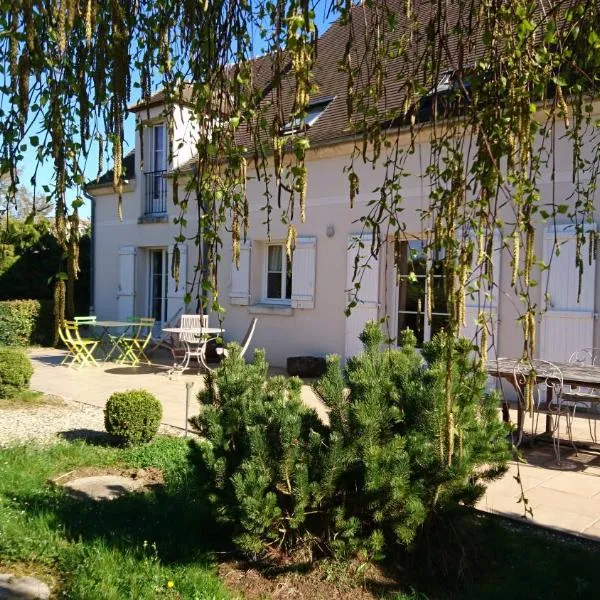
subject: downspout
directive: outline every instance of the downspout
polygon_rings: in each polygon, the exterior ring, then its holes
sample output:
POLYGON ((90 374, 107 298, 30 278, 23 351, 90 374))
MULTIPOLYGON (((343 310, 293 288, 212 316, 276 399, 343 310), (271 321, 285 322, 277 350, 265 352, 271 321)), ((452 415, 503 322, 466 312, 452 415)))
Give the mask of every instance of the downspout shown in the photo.
POLYGON ((86 198, 91 201, 91 228, 90 251, 90 275, 89 273, 90 285, 89 312, 91 314, 95 314, 95 197, 91 196, 84 188, 83 193, 86 198))

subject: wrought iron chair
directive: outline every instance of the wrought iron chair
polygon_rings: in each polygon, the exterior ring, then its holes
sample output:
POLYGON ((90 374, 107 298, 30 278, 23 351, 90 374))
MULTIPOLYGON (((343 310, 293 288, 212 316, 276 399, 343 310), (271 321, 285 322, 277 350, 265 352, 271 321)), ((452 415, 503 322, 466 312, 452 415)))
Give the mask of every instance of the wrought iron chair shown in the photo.
MULTIPOLYGON (((532 436, 537 435, 537 431, 540 413, 548 416, 552 419, 551 434, 557 464, 560 465, 560 425, 561 417, 565 417, 569 440, 575 451, 577 451, 572 435, 572 423, 577 407, 564 403, 563 392, 563 376, 561 370, 554 364, 548 361, 536 359, 532 361, 521 361, 515 366, 513 374, 519 401, 524 411, 528 409, 532 410, 532 436)), ((523 435, 521 430, 519 436, 523 435)))
MULTIPOLYGON (((241 349, 240 356, 243 357, 247 350, 254 335, 258 319, 254 317, 251 322, 249 327, 241 343, 241 349)), ((226 357, 229 356, 229 349, 221 347, 216 350, 217 354, 220 354, 226 357)))
MULTIPOLYGON (((161 348, 164 348, 173 354, 178 342, 178 337, 174 334, 170 334, 166 337, 161 331, 161 335, 153 337, 150 343, 151 347, 147 350, 147 354, 153 355, 154 352, 161 348)), ((162 328, 169 328, 179 326, 183 308, 179 308, 173 316, 167 321, 163 323, 162 328)))
MULTIPOLYGON (((597 443, 597 419, 594 417, 591 409, 596 409, 600 404, 600 390, 591 388, 570 386, 563 392, 563 398, 566 402, 573 403, 579 407, 589 409, 588 416, 588 424, 591 438, 594 443, 597 443), (592 420, 594 421, 593 430, 592 429, 592 420)), ((569 359, 569 363, 575 365, 582 367, 589 366, 600 366, 600 348, 584 348, 573 353, 569 359)))

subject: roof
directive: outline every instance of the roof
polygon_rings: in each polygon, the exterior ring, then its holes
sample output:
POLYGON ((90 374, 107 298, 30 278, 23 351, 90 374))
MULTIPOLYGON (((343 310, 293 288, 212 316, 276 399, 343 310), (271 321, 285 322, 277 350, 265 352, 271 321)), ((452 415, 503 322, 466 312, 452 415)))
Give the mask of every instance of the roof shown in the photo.
MULTIPOLYGON (((310 140, 313 146, 334 144, 352 137, 363 118, 363 111, 348 119, 348 73, 340 67, 344 60, 349 34, 348 24, 339 20, 317 39, 317 55, 313 69, 314 82, 316 90, 310 97, 311 103, 332 99, 323 115, 314 122, 304 133, 310 140)), ((353 69, 358 66, 355 87, 359 93, 365 90, 368 84, 366 73, 374 67, 365 39, 371 37, 373 31, 383 30, 382 40, 392 55, 393 46, 408 29, 405 11, 406 4, 404 0, 387 0, 387 6, 394 14, 397 22, 393 32, 384 16, 370 4, 360 3, 353 6, 351 64, 353 69)), ((387 60, 382 82, 384 93, 375 106, 372 99, 366 99, 373 109, 370 122, 376 118, 387 124, 397 126, 406 93, 406 82, 417 74, 423 87, 432 88, 438 83, 423 75, 425 69, 421 67, 428 32, 424 26, 413 33, 412 54, 387 60)), ((276 93, 270 84, 273 78, 273 54, 261 58, 260 64, 253 65, 254 86, 265 85, 261 106, 267 123, 273 123, 276 109, 276 93)), ((281 97, 284 115, 290 115, 294 104, 295 84, 293 73, 284 70, 281 83, 281 97)), ((461 15, 457 4, 449 4, 444 29, 451 31, 468 25, 461 22, 468 16, 461 15)), ((449 41, 445 46, 441 61, 440 74, 458 68, 452 58, 456 53, 456 42, 449 41)), ((416 18, 425 23, 429 23, 436 8, 429 1, 415 3, 416 18)), ((251 149, 256 143, 250 127, 241 125, 236 134, 238 143, 251 149)), ((483 53, 483 44, 471 48, 469 57, 463 59, 463 63, 472 62, 483 53)), ((180 167, 181 171, 192 169, 198 158, 193 157, 180 167)), ((259 135, 263 141, 270 143, 268 133, 260 130, 259 135)))
MULTIPOLYGON (((129 111, 135 113, 157 106, 165 105, 167 101, 167 94, 164 88, 151 95, 147 100, 141 100, 128 108, 129 111)), ((192 101, 192 97, 193 87, 190 83, 184 82, 179 88, 174 90, 173 103, 183 105, 191 105, 192 101)))
MULTIPOLYGON (((476 64, 486 52, 482 34, 473 22, 478 16, 478 0, 465 4, 460 2, 446 3, 445 20, 436 19, 437 3, 426 0, 414 2, 412 17, 422 26, 409 28, 405 0, 387 0, 385 4, 359 2, 352 7, 352 30, 346 21, 338 20, 318 38, 316 58, 313 70, 315 89, 310 99, 312 103, 331 98, 324 113, 301 134, 309 138, 312 146, 331 145, 363 135, 359 133, 363 118, 370 122, 377 120, 387 127, 396 127, 409 124, 403 109, 409 92, 411 104, 419 97, 406 85, 417 80, 422 87, 421 100, 429 101, 428 114, 419 103, 414 106, 417 120, 428 120, 431 113, 431 100, 452 85, 447 79, 447 73, 476 64), (376 101, 365 92, 374 81, 367 76, 374 71, 372 47, 376 32, 388 56, 398 55, 386 60, 385 71, 381 76, 382 96, 376 101), (362 110, 349 117, 348 71, 342 68, 350 32, 353 39, 350 56, 351 67, 355 74, 355 97, 360 94, 370 110, 366 118, 362 110), (431 34, 444 41, 439 46, 439 69, 435 77, 428 65, 431 51, 427 41, 431 34), (408 52, 399 52, 400 40, 409 30, 412 37, 408 52), (456 31, 474 31, 461 45, 456 31), (396 22, 394 27, 389 26, 392 19, 396 22)), ((274 54, 270 53, 249 61, 253 86, 257 91, 262 115, 268 125, 276 122, 277 90, 281 92, 282 114, 286 116, 280 126, 290 121, 295 95, 295 82, 288 55, 283 51, 281 79, 275 89, 274 54)), ((271 143, 269 132, 264 127, 253 131, 250 125, 242 123, 236 130, 236 143, 247 148, 250 153, 259 141, 269 147, 271 143)), ((189 83, 182 86, 182 101, 193 104, 193 86, 189 83)), ((152 106, 165 101, 164 92, 159 92, 149 99, 152 106)), ((179 167, 179 171, 192 170, 198 159, 194 157, 179 167)), ((572 0, 553 8, 562 12, 572 0)), ((137 105, 131 110, 139 111, 151 104, 137 105)), ((227 68, 234 75, 236 64, 227 68)), ((223 99, 216 100, 223 106, 223 99)))
MULTIPOLYGON (((123 179, 135 179, 135 150, 133 150, 123 157, 122 166, 123 164, 123 179)), ((113 184, 113 170, 111 169, 102 174, 98 179, 90 181, 86 186, 86 188, 93 188, 113 184)))

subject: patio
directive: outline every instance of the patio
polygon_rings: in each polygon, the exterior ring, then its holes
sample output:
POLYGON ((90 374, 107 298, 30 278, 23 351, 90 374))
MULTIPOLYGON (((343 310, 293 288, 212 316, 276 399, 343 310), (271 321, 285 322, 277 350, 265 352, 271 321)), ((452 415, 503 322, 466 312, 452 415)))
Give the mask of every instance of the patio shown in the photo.
MULTIPOLYGON (((551 444, 541 442, 524 450, 527 463, 519 466, 523 489, 533 512, 532 523, 600 541, 600 447, 587 444, 590 449, 581 448, 577 457, 566 441, 563 450, 562 466, 557 467, 551 444)), ((112 392, 135 388, 144 388, 157 396, 163 404, 163 424, 183 429, 185 422, 185 407, 186 381, 193 382, 190 416, 197 411, 196 393, 201 389, 203 378, 194 371, 168 379, 168 364, 152 366, 133 367, 111 364, 77 370, 58 366, 65 353, 54 349, 42 348, 32 350, 30 354, 35 370, 31 383, 32 389, 102 408, 112 392)), ((521 490, 514 478, 517 473, 517 462, 511 462, 507 475, 492 484, 477 505, 478 509, 521 520, 524 513, 523 504, 518 502, 521 490)), ((308 384, 302 387, 302 400, 308 406, 315 409, 322 419, 327 420, 326 408, 308 384)), ((589 441, 587 418, 577 417, 574 424, 574 436, 576 440, 589 441)), ((284 374, 284 370, 272 369, 272 374, 284 374)), ((529 430, 530 424, 527 418, 525 428, 529 430)), ((516 411, 511 417, 516 420, 516 411)))
MULTIPOLYGON (((78 370, 59 366, 66 352, 51 348, 38 348, 32 350, 29 355, 34 365, 34 374, 31 381, 31 388, 38 391, 102 408, 110 395, 114 392, 137 388, 144 388, 158 397, 163 405, 163 424, 183 429, 185 425, 186 382, 193 382, 190 417, 198 411, 196 395, 203 385, 203 377, 193 368, 183 374, 169 378, 168 371, 172 365, 166 354, 165 360, 151 366, 145 365, 134 367, 112 363, 102 364, 98 367, 89 366, 78 370)), ((315 409, 322 419, 327 420, 327 413, 324 406, 309 386, 304 384, 302 391, 302 399, 307 405, 315 409)), ((271 368, 271 374, 285 374, 285 370, 271 368)))

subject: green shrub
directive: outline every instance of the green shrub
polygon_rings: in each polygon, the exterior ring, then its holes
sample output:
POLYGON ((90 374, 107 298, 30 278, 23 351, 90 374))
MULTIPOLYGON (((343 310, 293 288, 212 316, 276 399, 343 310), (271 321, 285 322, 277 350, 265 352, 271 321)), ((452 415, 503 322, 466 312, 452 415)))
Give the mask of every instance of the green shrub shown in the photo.
POLYGON ((15 348, 0 348, 0 399, 10 398, 18 393, 27 389, 33 372, 33 368, 30 360, 23 350, 15 348))
POLYGON ((41 311, 40 301, 35 300, 11 300, 7 301, 0 301, 0 344, 8 346, 26 346, 34 343, 38 327, 37 323, 40 317, 41 311))
POLYGON ((141 389, 113 393, 108 400, 104 411, 105 427, 108 433, 113 434, 123 445, 134 445, 148 442, 156 435, 162 418, 162 407, 160 402, 153 394, 141 389))
POLYGON ((316 387, 330 409, 330 427, 325 426, 300 400, 301 383, 298 379, 268 378, 264 352, 257 352, 252 363, 246 364, 235 347, 219 368, 206 376, 206 388, 198 395, 203 409, 195 420, 206 439, 201 448, 215 514, 233 529, 235 541, 243 551, 255 555, 300 549, 348 555, 359 553, 378 559, 393 545, 406 547, 432 518, 445 515, 461 504, 473 504, 483 492, 485 481, 503 473, 509 454, 506 429, 498 418, 498 397, 485 393, 486 375, 470 356, 472 348, 468 342, 451 340, 442 334, 422 349, 427 361, 416 351, 413 333, 404 333, 401 349, 381 351, 382 333, 376 324, 368 324, 361 338, 366 350, 341 369, 338 356, 328 357, 326 374, 316 387), (450 379, 452 410, 448 418, 445 389, 447 377, 444 356, 452 355, 450 379), (449 451, 446 435, 449 425, 454 446, 449 451))

